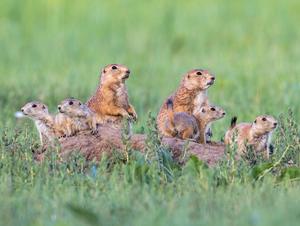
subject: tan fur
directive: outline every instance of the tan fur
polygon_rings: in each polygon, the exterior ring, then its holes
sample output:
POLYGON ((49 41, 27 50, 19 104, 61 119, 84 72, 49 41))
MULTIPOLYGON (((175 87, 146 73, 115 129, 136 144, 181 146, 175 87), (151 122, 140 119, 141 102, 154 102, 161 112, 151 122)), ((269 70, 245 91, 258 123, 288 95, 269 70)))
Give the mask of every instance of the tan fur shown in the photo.
POLYGON ((225 144, 230 145, 236 142, 238 150, 238 154, 241 155, 245 154, 247 150, 247 145, 252 146, 255 152, 259 153, 262 152, 265 158, 269 158, 269 145, 271 140, 271 136, 273 131, 277 126, 277 122, 275 118, 271 116, 266 115, 262 115, 257 117, 253 123, 241 123, 234 125, 226 132, 225 137, 225 144))
POLYGON ((225 112, 221 107, 210 105, 206 105, 199 108, 196 108, 194 112, 194 116, 197 120, 199 129, 200 130, 200 134, 198 142, 204 144, 208 143, 207 142, 207 140, 206 136, 207 132, 210 127, 210 124, 214 121, 215 121, 224 117, 226 113, 225 112))
POLYGON ((87 130, 92 130, 93 134, 97 132, 97 120, 94 113, 84 104, 80 101, 76 99, 72 98, 68 98, 68 99, 63 100, 59 106, 58 107, 60 113, 65 114, 73 120, 74 126, 70 126, 72 127, 70 128, 76 130, 72 133, 76 133, 80 131, 87 130))
MULTIPOLYGON (((175 113, 178 112, 185 112, 191 115, 196 107, 194 106, 199 106, 203 105, 208 104, 208 99, 206 91, 214 82, 215 78, 211 73, 206 70, 195 69, 186 73, 183 78, 177 91, 169 97, 173 101, 174 105, 173 109, 175 113)), ((165 128, 165 124, 168 117, 167 105, 166 104, 167 101, 165 101, 162 106, 158 114, 157 119, 157 123, 158 129, 161 134, 165 136, 172 136, 165 128)))
POLYGON ((170 99, 167 104, 167 108, 168 116, 169 116, 165 123, 165 131, 167 131, 171 138, 172 137, 177 137, 183 139, 190 139, 196 142, 199 137, 199 130, 198 126, 197 121, 193 116, 185 112, 180 112, 174 113, 172 101, 170 99))
POLYGON ((98 123, 103 123, 112 121, 115 122, 121 122, 123 118, 130 118, 137 121, 137 115, 134 108, 129 102, 128 96, 128 92, 124 82, 128 79, 130 72, 128 68, 122 65, 116 64, 112 64, 107 66, 102 70, 100 83, 97 89, 95 94, 87 101, 86 105, 96 114, 98 123))
POLYGON ((54 126, 55 132, 57 137, 66 137, 74 136, 78 131, 75 123, 73 119, 67 115, 63 113, 59 113, 55 115, 54 122, 54 126))
POLYGON ((31 102, 30 102, 23 106, 21 110, 26 117, 28 117, 34 121, 37 129, 39 133, 40 141, 42 146, 46 145, 50 143, 54 140, 55 136, 54 124, 54 120, 53 116, 49 114, 48 109, 48 107, 42 103, 35 101, 31 102))

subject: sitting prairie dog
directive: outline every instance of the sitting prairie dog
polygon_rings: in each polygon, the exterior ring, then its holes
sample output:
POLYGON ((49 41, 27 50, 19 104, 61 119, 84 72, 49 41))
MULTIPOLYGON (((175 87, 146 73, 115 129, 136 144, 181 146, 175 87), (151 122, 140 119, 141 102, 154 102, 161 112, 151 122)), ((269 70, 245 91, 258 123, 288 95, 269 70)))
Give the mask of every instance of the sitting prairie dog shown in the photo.
POLYGON ((44 146, 50 143, 54 140, 55 136, 54 124, 54 120, 53 116, 49 114, 48 109, 48 107, 42 103, 37 101, 33 101, 28 103, 21 108, 22 113, 27 117, 28 117, 34 121, 39 134, 40 141, 42 146, 44 146))
POLYGON ((60 105, 57 106, 59 113, 56 114, 54 118, 54 127, 56 134, 56 136, 60 138, 63 137, 68 137, 73 136, 78 132, 79 132, 75 121, 68 115, 63 112, 60 105))
POLYGON ((129 102, 128 93, 127 89, 125 85, 125 81, 129 78, 130 70, 126 67, 122 65, 118 64, 110 64, 103 68, 101 74, 101 78, 100 83, 97 89, 95 94, 87 101, 86 105, 96 114, 97 122, 100 123, 110 122, 121 123, 123 118, 127 118, 137 120, 137 116, 136 112, 134 108, 129 102))
POLYGON ((194 111, 194 116, 197 120, 199 129, 200 130, 200 134, 198 142, 202 144, 206 144, 207 142, 207 138, 206 136, 210 127, 211 123, 219 119, 223 118, 226 114, 226 112, 221 107, 210 105, 205 105, 199 108, 194 111))
POLYGON ((193 70, 189 71, 184 75, 182 80, 179 86, 175 93, 168 97, 168 98, 163 104, 158 114, 157 119, 157 124, 159 132, 164 136, 171 136, 170 131, 166 130, 165 124, 168 117, 168 111, 167 102, 170 98, 173 102, 173 106, 174 112, 185 112, 191 116, 194 112, 195 108, 204 105, 208 105, 207 89, 212 85, 213 85, 215 80, 215 76, 206 70, 198 69, 193 70))
POLYGON ((165 126, 164 130, 172 137, 177 137, 183 139, 189 139, 193 141, 197 141, 199 138, 199 134, 200 136, 197 120, 191 115, 185 112, 178 112, 174 113, 173 106, 173 101, 169 98, 166 104, 167 104, 168 119, 165 122, 165 126))
POLYGON ((69 117, 73 120, 74 125, 70 126, 70 128, 74 130, 73 134, 74 133, 84 130, 92 130, 92 134, 97 132, 97 123, 95 115, 87 106, 80 101, 74 98, 70 98, 63 100, 58 106, 58 110, 63 114, 67 115, 69 117))
POLYGON ((235 142, 237 143, 238 154, 241 155, 245 154, 247 150, 247 145, 252 146, 255 152, 263 152, 264 157, 268 159, 269 157, 271 139, 272 133, 277 126, 277 122, 275 118, 271 116, 267 115, 262 115, 257 117, 253 123, 242 123, 236 124, 237 117, 233 117, 231 122, 231 126, 225 135, 225 145, 229 145, 235 142), (235 140, 233 140, 235 133, 236 135, 235 140))

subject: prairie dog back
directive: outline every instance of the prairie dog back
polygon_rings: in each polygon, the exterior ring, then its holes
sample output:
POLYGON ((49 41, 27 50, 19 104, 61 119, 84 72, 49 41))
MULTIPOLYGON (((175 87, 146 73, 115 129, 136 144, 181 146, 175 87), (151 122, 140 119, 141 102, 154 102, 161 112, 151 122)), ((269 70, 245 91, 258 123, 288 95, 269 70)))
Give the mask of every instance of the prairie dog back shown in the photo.
POLYGON ((173 109, 173 102, 170 98, 167 101, 167 106, 168 118, 165 123, 165 132, 167 132, 169 136, 173 137, 177 137, 183 139, 190 139, 194 141, 198 140, 199 134, 199 130, 196 119, 191 115, 185 112, 177 112, 175 113, 173 109))

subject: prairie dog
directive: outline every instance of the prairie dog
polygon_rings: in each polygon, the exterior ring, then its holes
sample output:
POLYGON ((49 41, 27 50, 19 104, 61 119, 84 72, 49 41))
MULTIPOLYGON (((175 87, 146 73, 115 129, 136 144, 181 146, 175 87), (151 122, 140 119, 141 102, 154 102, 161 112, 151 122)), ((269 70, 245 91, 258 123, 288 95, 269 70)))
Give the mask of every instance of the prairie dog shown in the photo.
POLYGON ((210 126, 212 122, 222 118, 226 115, 226 112, 220 107, 212 105, 205 105, 197 109, 195 109, 195 111, 194 115, 197 120, 199 129, 200 130, 199 143, 206 144, 207 142, 206 134, 210 128, 210 126))
POLYGON ((125 81, 129 78, 130 70, 126 66, 118 64, 110 64, 102 69, 100 83, 94 95, 88 100, 86 104, 96 115, 98 123, 112 122, 121 123, 123 118, 129 118, 137 121, 137 116, 136 112, 134 108, 129 102, 128 93, 127 89, 125 85, 125 81))
POLYGON ((168 98, 163 104, 158 114, 157 119, 157 124, 159 132, 164 136, 171 136, 170 132, 165 129, 165 124, 168 117, 167 100, 170 99, 173 101, 173 106, 174 112, 185 112, 188 114, 193 115, 195 107, 198 107, 204 105, 208 105, 207 89, 214 84, 215 76, 206 70, 198 69, 193 69, 195 70, 188 71, 183 77, 178 89, 170 96, 168 98))
POLYGON ((165 129, 171 137, 177 137, 183 139, 190 139, 196 142, 199 138, 199 130, 197 120, 191 115, 185 112, 178 112, 174 113, 173 107, 173 103, 171 99, 168 99, 167 104, 168 119, 165 122, 165 129))
POLYGON ((263 152, 264 158, 269 158, 269 151, 271 140, 272 133, 277 126, 277 122, 275 118, 271 116, 267 115, 263 115, 256 117, 253 123, 242 123, 236 124, 237 118, 235 117, 232 118, 231 125, 229 129, 225 135, 225 145, 229 145, 235 142, 237 143, 238 152, 239 156, 245 154, 247 150, 247 145, 252 146, 256 152, 263 152), (236 135, 235 140, 233 140, 235 133, 236 135))
POLYGON ((62 137, 69 137, 74 135, 78 132, 78 128, 76 124, 76 121, 71 118, 73 117, 71 117, 64 112, 61 107, 64 103, 64 101, 62 101, 61 104, 60 104, 57 106, 59 113, 56 114, 54 120, 54 126, 57 137, 61 138, 62 137))
POLYGON ((53 141, 55 137, 54 123, 54 119, 52 115, 50 115, 48 111, 48 107, 44 104, 40 102, 36 101, 34 101, 28 103, 21 108, 22 113, 27 117, 33 120, 34 121, 39 134, 40 141, 42 146, 46 145, 53 141))
POLYGON ((87 106, 80 101, 74 98, 69 98, 64 100, 58 105, 58 109, 61 113, 65 114, 73 120, 74 124, 73 128, 75 133, 84 130, 92 130, 93 134, 97 132, 97 123, 95 115, 87 106))

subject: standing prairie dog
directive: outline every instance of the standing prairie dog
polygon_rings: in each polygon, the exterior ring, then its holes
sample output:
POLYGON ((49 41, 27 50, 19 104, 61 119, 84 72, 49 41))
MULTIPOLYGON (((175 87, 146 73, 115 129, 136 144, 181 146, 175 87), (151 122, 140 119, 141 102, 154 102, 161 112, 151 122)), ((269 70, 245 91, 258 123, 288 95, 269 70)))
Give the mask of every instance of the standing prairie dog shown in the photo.
POLYGON ((64 100, 58 106, 58 111, 59 109, 60 113, 65 114, 72 119, 74 124, 74 125, 70 127, 74 130, 75 130, 74 133, 84 130, 92 130, 92 134, 97 132, 97 124, 96 120, 95 115, 87 106, 80 101, 74 98, 69 98, 64 100))
POLYGON ((100 123, 111 122, 109 121, 120 123, 123 118, 130 118, 137 121, 137 115, 133 106, 129 102, 128 93, 127 89, 125 85, 125 81, 129 78, 130 70, 126 67, 122 65, 118 64, 110 64, 102 69, 100 83, 97 89, 95 94, 87 101, 86 105, 96 114, 97 122, 100 123))
POLYGON ((22 113, 27 117, 28 117, 34 121, 39 134, 40 141, 42 146, 44 146, 50 143, 54 140, 55 136, 54 124, 54 120, 53 116, 49 114, 48 109, 48 107, 42 103, 37 101, 33 101, 28 103, 21 108, 22 113))
POLYGON ((190 139, 196 142, 199 138, 200 133, 197 121, 193 116, 185 112, 178 112, 174 113, 173 105, 173 101, 169 98, 167 101, 167 106, 168 118, 165 122, 165 129, 171 137, 177 137, 183 139, 190 139))
MULTIPOLYGON (((200 69, 195 69, 190 71, 189 71, 184 75, 179 87, 168 99, 171 99, 173 102, 173 106, 174 112, 185 112, 191 115, 194 113, 195 107, 199 107, 203 105, 208 105, 207 89, 214 84, 215 78, 209 71, 200 69)), ((167 99, 161 107, 157 117, 157 124, 159 132, 164 136, 172 136, 169 131, 165 129, 165 124, 168 117, 167 99)))
POLYGON ((206 144, 207 142, 206 134, 210 128, 211 123, 219 119, 223 118, 226 114, 226 112, 221 107, 210 105, 205 105, 194 111, 194 116, 197 120, 199 129, 200 130, 200 134, 198 142, 202 144, 206 144))
POLYGON ((262 152, 265 158, 269 158, 269 152, 271 140, 272 133, 277 126, 277 122, 275 118, 271 116, 267 115, 262 115, 257 117, 253 123, 242 123, 236 124, 237 117, 232 117, 231 125, 229 129, 225 135, 225 145, 229 145, 235 142, 237 143, 238 154, 241 155, 245 154, 247 150, 247 145, 248 145, 254 148, 254 151, 259 153, 262 152))

